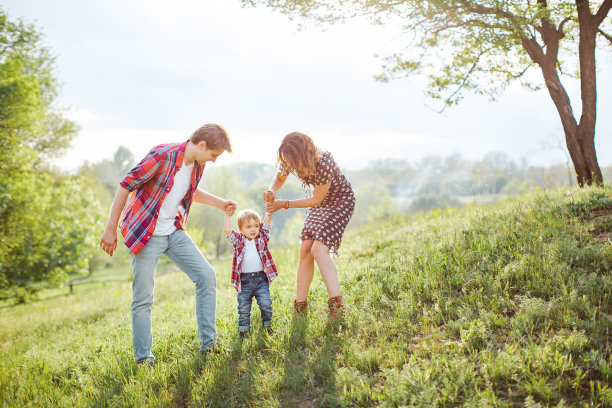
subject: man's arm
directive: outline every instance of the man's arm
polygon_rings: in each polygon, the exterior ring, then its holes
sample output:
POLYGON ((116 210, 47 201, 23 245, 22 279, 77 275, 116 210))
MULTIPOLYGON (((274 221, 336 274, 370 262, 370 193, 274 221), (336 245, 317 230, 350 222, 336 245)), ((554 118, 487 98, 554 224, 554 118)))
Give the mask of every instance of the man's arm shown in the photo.
MULTIPOLYGON (((198 188, 195 193, 194 198, 195 202, 215 207, 225 212, 229 206, 237 207, 237 202, 230 200, 225 200, 198 188)), ((233 210, 231 214, 233 216, 233 210)))
POLYGON ((117 245, 117 229, 120 217, 130 192, 121 186, 119 186, 116 191, 113 201, 105 230, 100 241, 100 247, 112 257, 117 245))

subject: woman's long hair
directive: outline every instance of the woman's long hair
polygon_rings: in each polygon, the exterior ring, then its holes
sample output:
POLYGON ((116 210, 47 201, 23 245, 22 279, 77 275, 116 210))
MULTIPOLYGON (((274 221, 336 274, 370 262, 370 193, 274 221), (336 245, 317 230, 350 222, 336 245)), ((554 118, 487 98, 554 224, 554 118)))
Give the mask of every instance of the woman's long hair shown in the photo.
POLYGON ((287 173, 291 173, 303 181, 314 174, 316 169, 316 164, 320 154, 312 139, 304 133, 298 132, 291 132, 285 136, 278 150, 278 159, 283 168, 287 173))

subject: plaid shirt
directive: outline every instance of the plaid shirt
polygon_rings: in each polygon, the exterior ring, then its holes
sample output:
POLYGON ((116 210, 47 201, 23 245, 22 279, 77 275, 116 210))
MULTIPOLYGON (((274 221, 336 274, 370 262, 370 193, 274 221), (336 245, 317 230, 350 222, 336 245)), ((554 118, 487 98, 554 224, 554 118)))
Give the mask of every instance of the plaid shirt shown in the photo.
MULTIPOLYGON (((278 272, 268 247, 270 225, 262 224, 259 234, 254 238, 256 247, 264 268, 264 272, 266 275, 269 283, 278 276, 278 272)), ((245 251, 246 236, 233 230, 227 238, 235 248, 233 258, 231 278, 231 282, 238 292, 241 293, 240 270, 245 251)))
MULTIPOLYGON (((175 173, 181 168, 187 142, 182 143, 162 144, 153 148, 142 161, 135 166, 119 184, 132 193, 120 224, 120 228, 125 240, 125 245, 136 255, 146 244, 153 234, 162 202, 173 186, 175 173)), ((180 202, 175 222, 175 226, 180 229, 184 227, 194 195, 205 167, 196 162, 191 175, 191 188, 180 202)))

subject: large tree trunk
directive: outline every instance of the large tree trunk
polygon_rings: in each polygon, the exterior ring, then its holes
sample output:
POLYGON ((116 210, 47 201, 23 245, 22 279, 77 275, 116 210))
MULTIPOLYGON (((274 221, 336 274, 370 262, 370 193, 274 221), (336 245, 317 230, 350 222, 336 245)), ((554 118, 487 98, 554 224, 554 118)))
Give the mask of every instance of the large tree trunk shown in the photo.
MULTIPOLYGON (((595 37, 598 26, 585 0, 577 0, 580 30, 579 52, 581 84, 582 112, 580 123, 577 123, 566 91, 560 81, 557 70, 558 60, 559 41, 564 35, 562 28, 563 23, 557 28, 544 16, 540 32, 546 47, 541 47, 534 38, 524 38, 522 42, 523 46, 534 62, 540 66, 548 90, 560 117, 566 138, 566 144, 576 172, 577 181, 580 186, 596 184, 603 185, 602 174, 597 161, 594 142, 596 111, 595 43, 595 37)), ((542 7, 547 7, 543 0, 542 7)))
POLYGON ((603 178, 597 160, 594 142, 595 132, 597 95, 596 94, 596 70, 595 55, 596 37, 598 26, 588 6, 588 2, 577 1, 577 5, 579 25, 579 55, 582 105, 582 113, 578 127, 577 140, 584 164, 584 173, 577 173, 579 185, 603 184, 603 178))
MULTIPOLYGON (((585 120, 585 108, 583 105, 583 114, 580 125, 577 124, 572 110, 569 98, 559 79, 557 72, 553 65, 545 66, 541 65, 542 70, 549 93, 556 107, 562 123, 566 139, 566 144, 576 172, 577 181, 580 186, 603 183, 602 174, 597 161, 594 142, 594 121, 589 120, 585 120)), ((595 116, 595 106, 587 110, 587 114, 595 116)))

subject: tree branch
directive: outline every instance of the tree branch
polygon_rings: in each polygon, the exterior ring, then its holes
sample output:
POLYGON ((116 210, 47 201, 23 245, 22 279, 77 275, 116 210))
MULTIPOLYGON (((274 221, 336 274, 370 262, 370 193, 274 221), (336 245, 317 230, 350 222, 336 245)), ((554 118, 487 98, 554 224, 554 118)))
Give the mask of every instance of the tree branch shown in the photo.
POLYGON ((477 67, 481 57, 487 53, 491 48, 481 51, 476 58, 472 65, 468 71, 465 75, 461 83, 455 91, 447 98, 446 97, 445 106, 437 113, 442 113, 446 108, 448 106, 451 104, 454 97, 456 95, 461 91, 467 82, 471 75, 477 67))
POLYGON ((612 0, 604 0, 599 9, 596 13, 594 17, 594 22, 596 27, 598 27, 603 21, 612 7, 612 0))
POLYGON ((537 64, 542 65, 545 61, 545 55, 540 45, 532 36, 531 38, 523 38, 521 41, 523 47, 531 59, 537 64))
POLYGON ((610 43, 612 46, 612 36, 604 32, 600 29, 598 29, 598 32, 607 39, 610 43))
POLYGON ((566 17, 566 18, 562 20, 557 29, 558 32, 562 35, 563 35, 563 28, 566 23, 571 20, 571 17, 566 17))

